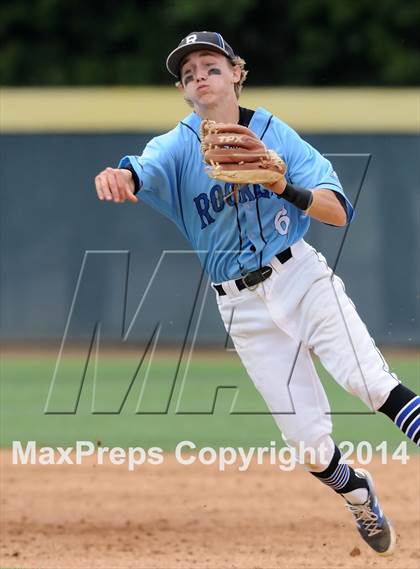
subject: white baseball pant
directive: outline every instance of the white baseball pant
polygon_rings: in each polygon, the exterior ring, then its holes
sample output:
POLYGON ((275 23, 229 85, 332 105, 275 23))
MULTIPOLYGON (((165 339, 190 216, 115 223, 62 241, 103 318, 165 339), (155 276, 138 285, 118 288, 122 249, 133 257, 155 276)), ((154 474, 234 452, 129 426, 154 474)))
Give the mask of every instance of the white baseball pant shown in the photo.
MULTIPOLYGON (((225 326, 248 373, 267 404, 288 445, 297 449, 300 443, 315 450, 322 441, 327 445, 330 460, 335 448, 331 438, 332 424, 328 399, 311 359, 311 350, 317 355, 325 368, 344 389, 357 396, 372 410, 377 410, 386 400, 390 392, 400 381, 391 372, 345 291, 343 283, 328 266, 325 258, 302 239, 291 247, 293 257, 283 264, 276 257, 271 261, 272 275, 253 290, 245 289, 239 292, 233 280, 222 283, 227 295, 217 296, 218 307, 225 326)), ((327 465, 315 463, 311 468, 323 470, 327 465)))

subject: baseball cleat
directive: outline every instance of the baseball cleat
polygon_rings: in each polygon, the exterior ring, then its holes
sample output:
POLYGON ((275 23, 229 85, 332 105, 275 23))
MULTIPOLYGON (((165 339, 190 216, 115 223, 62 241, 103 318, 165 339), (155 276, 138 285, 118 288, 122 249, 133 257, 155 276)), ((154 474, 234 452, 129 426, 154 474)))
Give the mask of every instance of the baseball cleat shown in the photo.
POLYGON ((347 502, 346 506, 353 516, 360 534, 363 539, 374 551, 383 556, 388 556, 393 554, 396 543, 396 534, 393 527, 380 508, 378 500, 374 490, 372 477, 365 469, 355 469, 356 474, 360 477, 365 478, 368 484, 368 499, 364 504, 356 505, 347 502))

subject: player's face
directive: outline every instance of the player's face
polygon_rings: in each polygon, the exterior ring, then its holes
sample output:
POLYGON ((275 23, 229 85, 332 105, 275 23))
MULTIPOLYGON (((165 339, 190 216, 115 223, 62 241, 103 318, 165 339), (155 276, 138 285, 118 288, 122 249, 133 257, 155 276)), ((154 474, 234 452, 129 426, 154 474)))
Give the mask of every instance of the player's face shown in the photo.
POLYGON ((234 84, 240 80, 240 69, 231 65, 227 58, 221 54, 211 51, 201 50, 192 53, 187 56, 181 64, 181 88, 186 98, 190 100, 194 105, 205 106, 215 104, 227 96, 231 96, 234 91, 234 84))

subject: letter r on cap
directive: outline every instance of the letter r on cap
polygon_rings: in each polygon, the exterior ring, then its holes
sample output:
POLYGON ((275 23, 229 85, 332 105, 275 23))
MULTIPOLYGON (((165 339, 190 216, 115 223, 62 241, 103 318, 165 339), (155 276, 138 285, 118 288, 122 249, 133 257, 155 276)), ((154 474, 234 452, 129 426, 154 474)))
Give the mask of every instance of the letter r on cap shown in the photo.
POLYGON ((192 34, 186 38, 186 44, 188 44, 195 43, 197 39, 197 35, 196 34, 192 34))

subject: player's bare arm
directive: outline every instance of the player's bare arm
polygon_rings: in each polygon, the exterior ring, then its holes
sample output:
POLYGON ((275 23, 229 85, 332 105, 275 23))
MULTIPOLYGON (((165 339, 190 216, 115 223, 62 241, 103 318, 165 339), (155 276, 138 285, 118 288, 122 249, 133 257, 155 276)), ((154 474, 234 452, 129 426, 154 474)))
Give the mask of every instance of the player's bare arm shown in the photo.
POLYGON ((328 189, 318 189, 313 192, 313 200, 311 205, 307 211, 306 211, 309 216, 319 221, 337 226, 343 226, 347 224, 347 215, 342 205, 338 200, 334 192, 328 189))
POLYGON ((112 201, 116 203, 123 203, 127 200, 135 204, 139 199, 134 195, 135 187, 132 172, 127 169, 121 169, 108 167, 95 176, 95 186, 98 198, 101 200, 112 201))
MULTIPOLYGON (((332 190, 326 189, 317 189, 312 192, 311 204, 305 212, 311 217, 322 222, 337 226, 344 226, 347 222, 347 215, 343 207, 332 190)), ((282 178, 281 180, 270 186, 266 186, 272 191, 280 195, 284 192, 287 184, 285 178, 282 178)))

